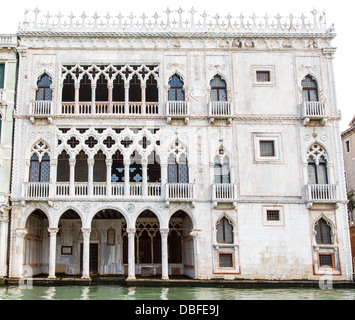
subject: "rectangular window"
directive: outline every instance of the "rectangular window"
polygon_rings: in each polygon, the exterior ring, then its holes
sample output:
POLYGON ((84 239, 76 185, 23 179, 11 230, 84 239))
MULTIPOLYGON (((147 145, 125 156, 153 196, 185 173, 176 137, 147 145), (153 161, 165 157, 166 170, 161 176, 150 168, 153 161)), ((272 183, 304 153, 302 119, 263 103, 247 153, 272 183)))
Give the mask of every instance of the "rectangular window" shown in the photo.
POLYGON ((219 260, 218 258, 219 263, 220 264, 218 264, 220 268, 233 268, 233 254, 231 253, 219 253, 219 260))
POLYGON ((279 221, 280 219, 280 211, 278 210, 267 210, 267 216, 266 214, 267 221, 279 221))
POLYGON ((274 141, 268 141, 264 140, 266 141, 260 141, 260 156, 264 156, 271 157, 275 156, 275 154, 274 141))
POLYGON ((0 89, 3 89, 4 87, 4 83, 5 69, 5 65, 4 63, 0 63, 0 89))
POLYGON ((318 258, 318 262, 319 268, 329 268, 334 269, 334 254, 330 253, 325 254, 323 253, 319 253, 318 258))
POLYGON ((256 71, 256 78, 257 82, 270 82, 270 71, 256 71))
POLYGON ((345 152, 348 153, 351 151, 350 148, 350 140, 346 140, 345 143, 345 152))

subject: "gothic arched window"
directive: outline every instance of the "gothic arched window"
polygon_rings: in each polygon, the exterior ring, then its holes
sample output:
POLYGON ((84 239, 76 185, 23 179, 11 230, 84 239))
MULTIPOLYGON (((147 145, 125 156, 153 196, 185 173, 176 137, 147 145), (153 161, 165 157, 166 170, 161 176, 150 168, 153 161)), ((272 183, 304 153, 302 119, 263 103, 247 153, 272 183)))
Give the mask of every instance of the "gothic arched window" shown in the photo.
POLYGON ((32 155, 30 159, 30 167, 29 182, 49 182, 50 178, 50 160, 49 151, 47 145, 41 141, 32 147, 32 155))
POLYGON ((168 161, 168 183, 189 183, 188 165, 187 156, 187 152, 185 148, 177 141, 170 147, 168 161))
POLYGON ((218 223, 216 227, 217 231, 217 243, 233 243, 233 227, 231 223, 229 222, 227 218, 223 217, 218 223))
POLYGON ((180 77, 176 75, 173 75, 169 82, 169 86, 168 99, 170 101, 184 101, 185 99, 185 97, 183 87, 184 84, 180 77))
POLYGON ((330 244, 332 243, 331 236, 331 228, 323 218, 322 218, 320 219, 319 219, 315 226, 316 236, 316 243, 319 244, 330 244))
POLYGON ((52 82, 48 75, 47 74, 43 74, 39 80, 38 79, 37 85, 36 100, 39 101, 51 101, 52 99, 52 91, 50 87, 52 83, 52 82))
POLYGON ((302 84, 302 93, 303 101, 308 102, 314 101, 318 101, 318 89, 317 82, 309 75, 307 75, 302 81, 301 86, 302 84))
POLYGON ((226 82, 218 75, 216 75, 210 82, 211 92, 211 96, 210 94, 211 100, 212 101, 227 101, 227 97, 226 82))
POLYGON ((314 144, 308 151, 308 180, 310 184, 328 184, 327 162, 325 150, 320 146, 318 144, 314 144))

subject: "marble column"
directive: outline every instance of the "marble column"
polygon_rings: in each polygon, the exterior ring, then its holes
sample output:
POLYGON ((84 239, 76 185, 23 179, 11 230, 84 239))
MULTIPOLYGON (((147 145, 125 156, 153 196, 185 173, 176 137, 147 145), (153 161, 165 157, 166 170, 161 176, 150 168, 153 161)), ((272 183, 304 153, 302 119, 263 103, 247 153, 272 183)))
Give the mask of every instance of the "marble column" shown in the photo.
POLYGON ((129 160, 124 160, 124 194, 125 196, 129 196, 130 194, 129 180, 130 180, 129 174, 130 160, 128 159, 129 160))
POLYGON ((135 244, 134 246, 135 239, 135 235, 136 229, 127 229, 128 241, 128 276, 127 280, 134 280, 135 278, 135 244))
POLYGON ((24 277, 23 276, 23 272, 24 250, 24 238, 25 236, 28 232, 26 228, 17 228, 15 232, 15 240, 13 254, 14 255, 13 260, 13 268, 12 272, 11 277, 20 278, 24 277))
POLYGON ((87 160, 88 164, 88 188, 87 192, 89 196, 92 196, 93 194, 93 171, 94 163, 95 163, 94 159, 89 159, 87 160))
POLYGON ((201 231, 192 229, 191 234, 190 232, 190 236, 194 237, 193 238, 194 248, 194 278, 197 279, 199 278, 199 274, 198 261, 199 261, 198 256, 198 238, 200 234, 200 232, 201 231))
POLYGON ((7 276, 7 251, 6 249, 8 245, 8 226, 9 220, 8 213, 9 209, 3 208, 3 211, 0 218, 0 248, 2 248, 2 250, 0 250, 0 277, 4 277, 7 276))
POLYGON ((90 238, 91 228, 82 228, 83 238, 83 256, 82 269, 83 267, 82 275, 81 279, 90 279, 89 270, 89 265, 90 245, 90 238))
POLYGON ((169 229, 160 229, 161 241, 161 250, 162 258, 161 256, 162 270, 162 280, 167 280, 169 279, 168 270, 168 239, 169 229))
POLYGON ((49 257, 49 274, 48 278, 49 278, 53 279, 57 277, 55 275, 56 257, 56 241, 57 233, 59 229, 57 228, 48 228, 48 230, 50 237, 49 257))
POLYGON ((147 196, 148 194, 148 188, 147 175, 147 171, 148 161, 147 159, 143 159, 142 162, 142 194, 143 196, 147 196))
POLYGON ((74 106, 74 114, 79 114, 79 95, 80 83, 75 83, 75 91, 74 95, 75 93, 74 106))
POLYGON ((107 159, 105 160, 106 162, 106 196, 111 196, 112 192, 111 191, 111 178, 112 166, 113 160, 111 159, 107 159))
POLYGON ((75 194, 75 168, 76 160, 74 159, 69 159, 70 172, 69 187, 69 194, 72 196, 76 195, 75 194))
POLYGON ((91 114, 95 114, 96 112, 96 84, 92 84, 91 87, 92 92, 91 107, 91 114))

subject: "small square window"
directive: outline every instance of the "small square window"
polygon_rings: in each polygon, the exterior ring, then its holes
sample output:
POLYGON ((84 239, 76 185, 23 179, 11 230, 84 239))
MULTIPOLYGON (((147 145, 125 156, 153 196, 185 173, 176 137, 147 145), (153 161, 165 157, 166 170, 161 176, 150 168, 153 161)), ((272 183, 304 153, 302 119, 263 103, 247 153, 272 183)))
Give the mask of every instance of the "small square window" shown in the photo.
POLYGON ((263 225, 266 226, 284 226, 284 219, 283 206, 278 205, 270 206, 266 205, 264 206, 263 207, 263 225))
POLYGON ((275 154, 274 141, 270 141, 262 140, 260 142, 260 156, 264 156, 271 157, 275 156, 275 154))
POLYGON ((252 85, 256 87, 271 87, 276 86, 275 75, 275 66, 271 65, 262 65, 256 66, 258 65, 252 65, 251 68, 252 85))
POLYGON ((233 260, 233 254, 231 253, 219 253, 218 258, 219 256, 218 262, 219 260, 219 264, 218 264, 220 268, 232 268, 234 267, 233 260))
POLYGON ((256 81, 259 82, 270 82, 271 77, 270 76, 270 71, 256 71, 256 81))
POLYGON ((280 211, 278 210, 268 210, 267 209, 266 214, 267 221, 279 221, 280 219, 280 211))
POLYGON ((283 161, 282 153, 281 134, 279 133, 252 133, 253 137, 254 147, 254 158, 255 162, 265 163, 282 163, 283 161))

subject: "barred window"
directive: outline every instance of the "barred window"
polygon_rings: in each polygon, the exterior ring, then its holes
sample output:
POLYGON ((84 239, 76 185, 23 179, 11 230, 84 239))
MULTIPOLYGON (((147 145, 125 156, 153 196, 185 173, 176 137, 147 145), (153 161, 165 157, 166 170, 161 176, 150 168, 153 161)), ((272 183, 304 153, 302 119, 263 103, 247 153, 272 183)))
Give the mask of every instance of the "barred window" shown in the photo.
POLYGON ((231 253, 219 253, 219 260, 218 258, 219 263, 219 267, 222 268, 233 268, 233 254, 231 253))
POLYGON ((267 221, 279 221, 280 219, 280 211, 278 210, 267 210, 267 211, 266 215, 267 214, 266 218, 267 216, 267 221))
POLYGON ((267 140, 269 141, 264 140, 263 142, 261 139, 260 144, 260 156, 268 156, 272 157, 276 155, 275 154, 274 141, 272 140, 267 140))
POLYGON ((320 268, 322 267, 326 267, 334 269, 334 254, 330 253, 325 253, 327 254, 321 253, 319 253, 318 258, 318 263, 320 268))

